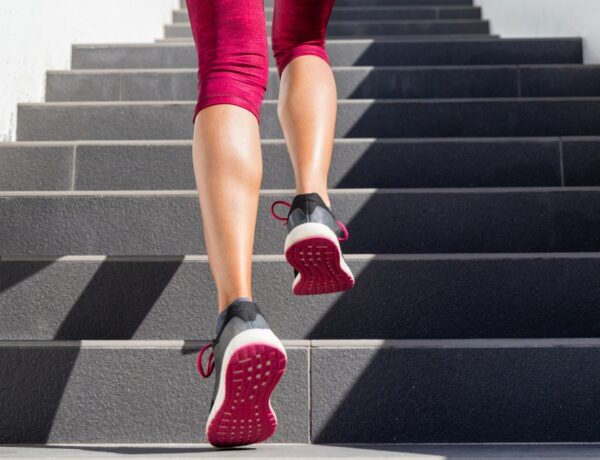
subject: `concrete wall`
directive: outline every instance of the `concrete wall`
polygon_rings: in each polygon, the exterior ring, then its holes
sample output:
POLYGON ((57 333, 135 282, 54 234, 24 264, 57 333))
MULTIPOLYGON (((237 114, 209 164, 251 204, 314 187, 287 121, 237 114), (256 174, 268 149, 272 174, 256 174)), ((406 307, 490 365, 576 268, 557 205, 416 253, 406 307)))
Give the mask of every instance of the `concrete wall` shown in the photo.
POLYGON ((586 63, 600 63, 600 0, 475 0, 476 4, 483 7, 484 16, 491 21, 493 32, 505 37, 580 36, 584 37, 584 57, 586 63))
POLYGON ((164 24, 170 21, 170 13, 180 3, 176 0, 1 0, 0 8, 0 141, 14 140, 16 125, 17 102, 40 102, 44 100, 45 70, 64 70, 70 68, 72 43, 147 42, 162 37, 164 24))

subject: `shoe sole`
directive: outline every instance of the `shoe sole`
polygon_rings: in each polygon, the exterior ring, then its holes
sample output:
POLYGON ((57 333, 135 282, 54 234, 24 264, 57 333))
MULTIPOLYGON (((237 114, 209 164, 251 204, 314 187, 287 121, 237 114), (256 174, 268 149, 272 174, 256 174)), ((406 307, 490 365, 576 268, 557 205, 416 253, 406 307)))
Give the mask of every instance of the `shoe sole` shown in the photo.
POLYGON ((287 357, 286 353, 278 338, 268 329, 254 329, 241 333, 232 340, 224 354, 224 360, 221 372, 220 384, 212 411, 207 422, 206 435, 209 442, 215 447, 231 447, 247 445, 262 442, 274 434, 277 428, 277 418, 270 401, 271 394, 285 372, 287 357))
POLYGON ((295 295, 313 295, 333 293, 350 289, 354 286, 355 281, 351 271, 343 258, 338 239, 332 230, 324 224, 314 223, 307 223, 296 226, 287 236, 284 250, 286 259, 290 265, 299 272, 292 286, 292 290, 295 295))

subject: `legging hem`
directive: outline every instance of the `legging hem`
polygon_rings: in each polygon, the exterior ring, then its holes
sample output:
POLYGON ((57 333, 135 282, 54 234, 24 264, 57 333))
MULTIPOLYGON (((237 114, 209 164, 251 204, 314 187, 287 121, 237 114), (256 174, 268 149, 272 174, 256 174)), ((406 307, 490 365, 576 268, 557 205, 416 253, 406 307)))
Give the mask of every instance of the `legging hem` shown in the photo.
POLYGON ((313 45, 301 45, 292 49, 277 65, 279 77, 280 79, 284 70, 291 61, 301 56, 310 55, 316 56, 321 58, 329 65, 331 65, 330 60, 328 54, 324 48, 319 46, 313 45))
POLYGON ((217 96, 210 96, 202 99, 197 102, 192 120, 193 125, 194 124, 198 113, 203 109, 212 105, 225 104, 235 105, 250 111, 256 118, 259 125, 261 121, 260 114, 260 108, 257 110, 254 104, 251 103, 242 97, 230 95, 219 95, 217 96))

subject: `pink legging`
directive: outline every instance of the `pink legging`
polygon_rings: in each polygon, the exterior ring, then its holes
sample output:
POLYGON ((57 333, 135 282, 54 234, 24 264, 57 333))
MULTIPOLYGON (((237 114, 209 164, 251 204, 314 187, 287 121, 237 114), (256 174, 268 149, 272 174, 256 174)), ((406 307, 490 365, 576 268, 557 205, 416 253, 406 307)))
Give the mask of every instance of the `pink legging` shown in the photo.
MULTIPOLYGON (((268 81, 268 50, 265 14, 263 0, 186 0, 198 58, 198 98, 192 121, 194 121, 198 112, 207 106, 226 103, 242 107, 250 111, 260 124, 260 111, 268 81)), ((330 63, 325 47, 326 30, 335 0, 275 0, 271 45, 280 79, 284 69, 291 60, 302 55, 316 55, 330 63)))

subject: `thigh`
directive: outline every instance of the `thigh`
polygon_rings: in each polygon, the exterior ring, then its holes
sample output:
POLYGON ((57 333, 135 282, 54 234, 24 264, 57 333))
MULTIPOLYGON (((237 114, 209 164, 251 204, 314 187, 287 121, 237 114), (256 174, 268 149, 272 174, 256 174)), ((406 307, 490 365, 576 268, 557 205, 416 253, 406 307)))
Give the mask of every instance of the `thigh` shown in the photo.
POLYGON ((278 41, 291 46, 303 43, 308 43, 323 46, 325 42, 326 30, 335 0, 275 0, 275 4, 272 34, 274 41, 278 41))
POLYGON ((218 69, 236 71, 244 67, 249 72, 264 72, 264 62, 268 62, 265 15, 263 0, 187 0, 188 11, 194 40, 197 48, 199 72, 218 69))

